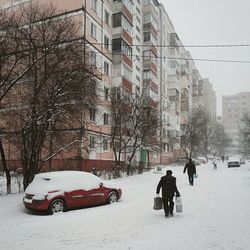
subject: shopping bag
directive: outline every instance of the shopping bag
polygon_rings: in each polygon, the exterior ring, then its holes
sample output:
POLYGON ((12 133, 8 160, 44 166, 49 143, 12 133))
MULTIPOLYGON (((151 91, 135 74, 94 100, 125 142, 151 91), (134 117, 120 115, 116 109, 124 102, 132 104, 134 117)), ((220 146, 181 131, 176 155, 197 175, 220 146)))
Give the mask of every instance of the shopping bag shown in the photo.
POLYGON ((198 176, 199 175, 195 174, 194 173, 193 178, 198 178, 198 176))
POLYGON ((155 210, 159 210, 163 208, 162 202, 162 198, 160 197, 155 197, 154 200, 154 204, 153 209, 155 210))
POLYGON ((178 213, 182 213, 183 209, 182 201, 181 197, 175 197, 175 201, 176 211, 178 213))

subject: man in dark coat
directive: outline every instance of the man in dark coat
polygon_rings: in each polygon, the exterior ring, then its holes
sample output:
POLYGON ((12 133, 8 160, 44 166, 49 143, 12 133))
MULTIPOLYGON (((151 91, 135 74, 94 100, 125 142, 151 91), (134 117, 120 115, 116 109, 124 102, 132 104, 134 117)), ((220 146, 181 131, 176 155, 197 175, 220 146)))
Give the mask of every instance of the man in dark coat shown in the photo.
POLYGON ((185 166, 183 173, 185 173, 187 169, 187 172, 189 180, 190 185, 193 185, 194 183, 194 174, 196 174, 196 168, 194 163, 191 158, 190 158, 188 163, 185 166))
POLYGON ((173 175, 172 177, 172 172, 171 170, 167 170, 166 173, 166 175, 162 177, 157 186, 157 188, 156 193, 159 194, 161 187, 162 189, 162 196, 163 204, 165 215, 165 217, 172 216, 173 216, 173 214, 174 205, 173 198, 175 193, 178 198, 180 195, 179 191, 177 189, 176 183, 176 179, 173 175))

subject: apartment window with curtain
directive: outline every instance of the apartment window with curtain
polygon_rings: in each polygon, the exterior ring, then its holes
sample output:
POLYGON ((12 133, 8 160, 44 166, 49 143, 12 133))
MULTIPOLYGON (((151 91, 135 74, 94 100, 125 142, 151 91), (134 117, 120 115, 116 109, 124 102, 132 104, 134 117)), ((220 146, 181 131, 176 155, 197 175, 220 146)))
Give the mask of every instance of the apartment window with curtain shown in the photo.
POLYGON ((109 98, 109 89, 105 87, 104 88, 104 97, 107 101, 109 98))
POLYGON ((104 36, 104 48, 108 50, 109 50, 110 42, 109 38, 105 35, 104 36))
POLYGON ((89 139, 89 147, 92 149, 96 148, 95 147, 95 136, 90 136, 89 139))
POLYGON ((103 118, 103 123, 104 125, 108 125, 109 123, 109 115, 106 113, 104 113, 103 118))
POLYGON ((94 122, 96 121, 96 109, 92 108, 91 107, 89 111, 90 115, 90 120, 94 122))
POLYGON ((97 63, 96 56, 97 58, 96 52, 92 51, 91 52, 91 64, 92 66, 96 66, 97 64, 97 63))
POLYGON ((146 42, 150 41, 150 32, 144 32, 143 36, 144 34, 144 42, 146 42))
POLYGON ((96 39, 97 37, 97 28, 95 24, 91 22, 91 36, 96 39))
POLYGON ((106 9, 105 12, 105 18, 104 16, 105 20, 104 18, 106 24, 110 26, 110 14, 106 9))
POLYGON ((104 65, 104 72, 108 77, 109 75, 109 65, 105 60, 104 65))

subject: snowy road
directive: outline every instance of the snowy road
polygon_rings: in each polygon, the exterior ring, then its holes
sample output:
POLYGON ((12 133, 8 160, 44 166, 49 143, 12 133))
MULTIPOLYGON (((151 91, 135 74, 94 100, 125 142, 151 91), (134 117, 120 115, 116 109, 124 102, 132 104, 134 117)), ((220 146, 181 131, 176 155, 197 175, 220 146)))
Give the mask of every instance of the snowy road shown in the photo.
POLYGON ((164 249, 191 250, 221 249, 244 250, 250 249, 250 165, 244 165, 239 168, 229 168, 221 164, 216 172, 210 164, 197 167, 198 177, 193 187, 188 185, 187 175, 182 173, 184 167, 172 167, 173 175, 177 177, 177 186, 182 196, 184 207, 184 212, 172 218, 165 218, 163 211, 153 211, 152 206, 156 187, 161 175, 150 173, 111 181, 123 188, 123 196, 121 201, 116 204, 71 211, 53 216, 36 215, 28 212, 22 206, 22 195, 0 196, 0 250, 7 250, 86 250, 90 249, 119 250, 131 249, 140 250, 160 250, 164 249))

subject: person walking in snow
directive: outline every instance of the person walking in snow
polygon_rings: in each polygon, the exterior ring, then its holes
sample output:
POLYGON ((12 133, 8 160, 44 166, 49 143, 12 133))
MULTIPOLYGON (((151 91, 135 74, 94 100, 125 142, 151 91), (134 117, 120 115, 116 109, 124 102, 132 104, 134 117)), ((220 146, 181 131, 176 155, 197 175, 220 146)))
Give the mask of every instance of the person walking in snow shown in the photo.
POLYGON ((171 170, 167 170, 166 173, 166 175, 162 177, 161 178, 157 186, 156 193, 158 194, 160 193, 160 189, 162 189, 162 194, 163 206, 165 214, 165 217, 173 216, 174 203, 173 200, 174 195, 176 194, 176 197, 179 197, 180 195, 176 185, 176 179, 173 175, 172 177, 172 172, 171 170))
POLYGON ((213 159, 213 165, 215 170, 217 170, 217 160, 215 156, 213 159))
POLYGON ((187 172, 190 185, 193 185, 194 183, 194 174, 196 174, 196 168, 194 163, 191 158, 189 158, 189 162, 185 165, 183 173, 185 173, 187 169, 187 172))

